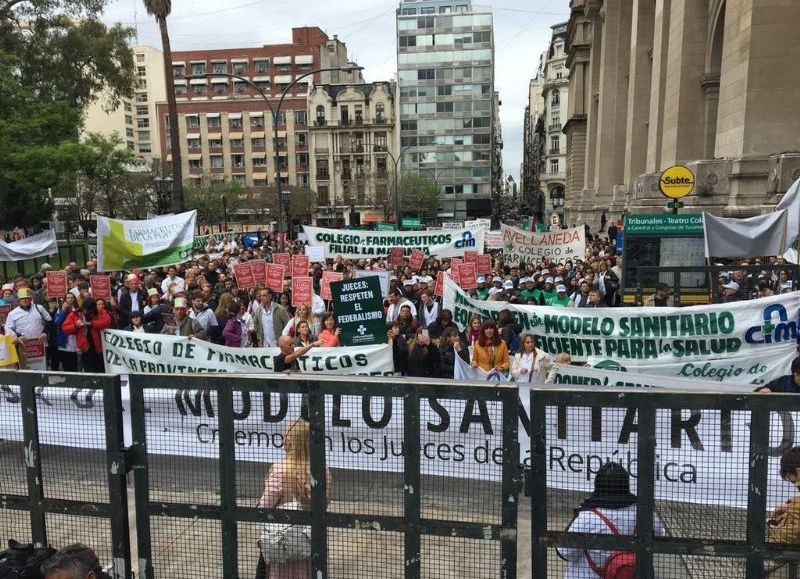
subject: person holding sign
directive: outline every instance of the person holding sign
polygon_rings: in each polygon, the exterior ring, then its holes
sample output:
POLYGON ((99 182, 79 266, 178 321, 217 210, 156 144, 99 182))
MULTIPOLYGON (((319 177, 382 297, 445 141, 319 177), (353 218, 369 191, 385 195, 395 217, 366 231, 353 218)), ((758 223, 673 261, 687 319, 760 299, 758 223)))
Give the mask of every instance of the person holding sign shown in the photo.
POLYGON ((172 312, 172 318, 166 322, 160 333, 163 334, 187 337, 190 339, 194 338, 203 340, 207 337, 205 331, 198 321, 188 316, 189 308, 186 297, 179 297, 174 300, 172 312))
POLYGON ((496 324, 491 321, 485 321, 481 327, 478 341, 475 345, 471 363, 472 367, 477 367, 487 372, 495 370, 500 372, 507 373, 510 366, 510 361, 508 349, 505 343, 499 333, 496 324))
POLYGON ((322 329, 319 335, 319 339, 324 347, 340 347, 340 342, 341 328, 337 327, 335 315, 331 312, 327 312, 322 317, 322 329))
POLYGON ((17 293, 18 306, 9 313, 5 325, 5 334, 16 338, 15 342, 23 352, 19 359, 29 360, 27 364, 20 363, 31 369, 38 369, 45 370, 45 361, 44 352, 48 339, 48 335, 46 331, 46 324, 51 323, 52 318, 45 308, 40 305, 33 305, 30 290, 22 287, 17 293), (29 345, 25 342, 37 342, 41 347, 41 355, 32 360, 23 354, 29 345))
POLYGON ((102 331, 111 326, 111 317, 104 307, 98 307, 97 302, 92 298, 87 298, 83 303, 81 310, 75 310, 63 321, 62 330, 66 335, 75 335, 78 353, 80 353, 84 372, 100 373, 104 371, 102 336, 102 331))
POLYGON ((66 319, 76 308, 76 297, 72 294, 67 292, 66 297, 53 318, 56 332, 56 339, 57 355, 53 363, 52 371, 57 371, 61 370, 69 372, 78 372, 77 341, 75 334, 66 334, 63 330, 63 323, 66 319))

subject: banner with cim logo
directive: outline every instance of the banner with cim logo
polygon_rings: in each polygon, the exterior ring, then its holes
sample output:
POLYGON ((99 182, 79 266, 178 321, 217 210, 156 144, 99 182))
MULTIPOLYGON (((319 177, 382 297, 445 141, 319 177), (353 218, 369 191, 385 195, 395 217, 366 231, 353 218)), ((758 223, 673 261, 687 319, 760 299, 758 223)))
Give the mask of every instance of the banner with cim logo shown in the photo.
MULTIPOLYGON (((553 355, 562 352, 569 353, 574 361, 610 359, 625 367, 638 365, 636 371, 644 371, 657 365, 684 365, 726 360, 729 367, 739 364, 748 369, 756 362, 770 363, 768 369, 788 374, 788 365, 778 369, 772 365, 797 350, 797 326, 800 302, 798 292, 753 300, 725 304, 676 308, 568 308, 520 305, 471 299, 447 276, 444 282, 444 307, 452 311, 454 320, 463 330, 472 314, 497 321, 501 310, 509 309, 524 331, 537 335, 540 348, 553 355)), ((756 383, 774 374, 765 370, 752 373, 754 378, 746 381, 756 383)), ((740 373, 732 378, 742 381, 740 373)))
POLYGON ((159 267, 179 264, 191 259, 193 251, 194 233, 197 212, 195 210, 175 215, 164 216, 148 220, 121 220, 98 216, 97 223, 98 262, 97 269, 101 272, 159 267))
POLYGON ((546 257, 553 262, 560 263, 566 260, 585 259, 586 242, 585 237, 585 227, 580 227, 539 233, 524 230, 501 224, 501 228, 503 239, 503 255, 505 264, 522 265, 529 263, 537 263, 546 257))
POLYGON ((381 231, 351 231, 304 226, 304 230, 308 237, 308 244, 312 246, 320 246, 324 248, 326 258, 334 258, 338 256, 351 259, 385 257, 389 256, 393 248, 403 248, 405 256, 409 256, 414 249, 420 250, 429 256, 448 257, 463 256, 465 251, 483 251, 485 227, 478 227, 466 229, 391 232, 381 231))
POLYGON ((382 344, 386 342, 386 326, 380 278, 375 275, 358 279, 338 281, 330 283, 334 312, 337 324, 341 330, 340 341, 343 346, 359 346, 375 344, 382 344))

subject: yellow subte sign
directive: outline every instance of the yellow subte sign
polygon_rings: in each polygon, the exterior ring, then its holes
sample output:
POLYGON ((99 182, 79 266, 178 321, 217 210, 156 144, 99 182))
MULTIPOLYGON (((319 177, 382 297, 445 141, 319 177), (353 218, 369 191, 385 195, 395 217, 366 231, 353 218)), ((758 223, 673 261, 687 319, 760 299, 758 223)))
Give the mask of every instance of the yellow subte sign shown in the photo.
POLYGON ((662 172, 659 182, 659 187, 662 194, 672 199, 679 199, 688 195, 693 191, 695 184, 695 176, 688 167, 680 165, 674 165, 662 172))

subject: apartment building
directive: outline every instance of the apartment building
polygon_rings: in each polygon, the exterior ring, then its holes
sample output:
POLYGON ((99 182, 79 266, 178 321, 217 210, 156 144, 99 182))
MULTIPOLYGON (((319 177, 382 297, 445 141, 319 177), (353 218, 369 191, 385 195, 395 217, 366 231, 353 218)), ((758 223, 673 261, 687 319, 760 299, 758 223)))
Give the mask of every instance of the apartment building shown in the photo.
MULTIPOLYGON (((331 71, 305 76, 311 71, 323 68, 345 67, 348 63, 346 46, 335 36, 331 39, 318 27, 292 28, 292 43, 256 47, 173 52, 174 88, 178 104, 180 139, 184 178, 189 184, 200 185, 206 179, 234 180, 244 187, 273 187, 275 180, 275 149, 278 153, 278 166, 281 183, 302 187, 311 187, 310 168, 309 120, 306 112, 310 86, 322 83, 363 81, 360 72, 331 71), (266 95, 272 107, 276 108, 283 92, 291 86, 282 104, 278 122, 278 141, 273 142, 273 115, 259 92, 248 83, 228 76, 234 75, 247 79, 266 95)), ((160 149, 165 160, 171 161, 170 132, 167 103, 158 104, 158 121, 161 131, 160 149)))
MULTIPOLYGON (((493 158, 500 152, 494 137, 498 120, 495 114, 500 100, 495 100, 493 22, 492 15, 488 8, 473 6, 469 0, 402 0, 397 10, 398 90, 401 162, 404 170, 416 172, 428 177, 440 187, 443 201, 439 217, 447 221, 489 216, 492 210, 493 158)), ((501 165, 499 159, 494 159, 494 167, 501 165)))
POLYGON ((112 110, 106 110, 106 100, 102 97, 88 106, 85 112, 84 127, 85 132, 97 133, 109 137, 115 133, 121 137, 126 147, 144 161, 150 161, 161 157, 161 129, 156 112, 158 103, 166 100, 166 87, 162 52, 151 46, 144 45, 132 47, 138 80, 133 98, 123 100, 120 106, 112 110))
POLYGON ((397 153, 395 129, 395 84, 390 82, 374 82, 363 84, 336 84, 316 86, 309 97, 307 114, 311 136, 311 188, 317 192, 318 206, 316 222, 325 226, 359 225, 395 219, 393 195, 397 153))

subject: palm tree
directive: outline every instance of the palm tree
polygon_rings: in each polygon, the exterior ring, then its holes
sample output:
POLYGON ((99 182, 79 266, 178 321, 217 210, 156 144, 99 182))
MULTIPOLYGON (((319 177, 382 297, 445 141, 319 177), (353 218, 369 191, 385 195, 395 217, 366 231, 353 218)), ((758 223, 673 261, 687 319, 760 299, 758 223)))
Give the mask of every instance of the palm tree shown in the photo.
POLYGON ((182 172, 182 162, 180 148, 180 140, 177 105, 174 89, 174 81, 172 65, 172 56, 166 18, 171 14, 171 0, 144 0, 145 7, 148 13, 156 18, 159 26, 161 36, 167 93, 171 152, 172 158, 173 194, 173 206, 175 211, 184 211, 184 202, 182 172))

